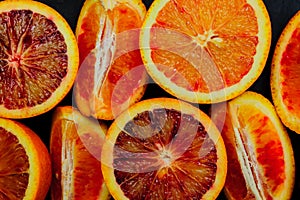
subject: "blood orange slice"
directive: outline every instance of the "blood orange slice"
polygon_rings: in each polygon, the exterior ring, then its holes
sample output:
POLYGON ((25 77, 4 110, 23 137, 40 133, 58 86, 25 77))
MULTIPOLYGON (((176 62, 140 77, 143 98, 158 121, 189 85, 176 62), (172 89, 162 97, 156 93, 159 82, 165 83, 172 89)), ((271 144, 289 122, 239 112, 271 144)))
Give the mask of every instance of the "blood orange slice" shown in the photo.
MULTIPOLYGON (((290 199, 293 189, 295 173, 295 166, 291 142, 285 129, 277 115, 273 106, 268 100, 261 95, 253 92, 247 92, 228 103, 225 122, 222 133, 226 148, 228 157, 228 171, 225 186, 225 192, 228 198, 237 200, 246 199, 290 199)), ((214 120, 219 118, 215 115, 214 120)))
POLYGON ((187 103, 175 99, 161 98, 140 101, 118 116, 108 130, 107 137, 102 149, 102 170, 105 181, 111 194, 116 200, 125 199, 133 199, 135 200, 144 199, 215 199, 223 187, 227 169, 227 162, 224 144, 219 132, 208 116, 195 107, 187 103))
POLYGON ((55 110, 51 132, 50 151, 52 161, 53 177, 51 190, 52 200, 63 199, 79 199, 92 200, 99 199, 104 200, 109 198, 109 194, 104 183, 100 165, 102 143, 105 136, 106 127, 104 125, 83 116, 76 109, 69 106, 64 107, 59 107, 55 110))
POLYGON ((51 166, 49 153, 45 145, 35 133, 27 127, 17 122, 6 119, 0 119, 0 199, 13 199, 36 200, 42 200, 45 198, 49 188, 51 180, 51 166))
POLYGON ((11 118, 25 118, 35 116, 43 113, 49 110, 59 103, 65 96, 71 88, 76 76, 79 60, 76 39, 70 27, 60 14, 53 9, 41 3, 34 1, 20 0, 22 1, 0 1, 0 66, 0 116, 11 118))
POLYGON ((164 89, 171 94, 177 97, 187 101, 199 103, 214 103, 224 101, 237 96, 245 91, 260 75, 267 59, 271 41, 271 28, 269 16, 263 1, 251 0, 193 0, 189 1, 181 0, 155 0, 152 4, 145 18, 142 28, 140 42, 141 54, 147 70, 151 77, 164 89))
POLYGON ((289 22, 283 31, 277 43, 273 57, 272 65, 271 70, 271 85, 272 97, 277 111, 282 121, 287 127, 296 132, 300 134, 300 104, 299 100, 300 94, 299 86, 300 82, 300 67, 299 63, 300 49, 299 45, 300 37, 300 12, 298 12, 289 22))
POLYGON ((145 85, 147 78, 147 74, 140 55, 139 46, 139 32, 145 13, 145 5, 139 0, 114 0, 110 1, 104 0, 86 0, 81 10, 77 25, 76 32, 80 54, 80 68, 77 79, 75 83, 75 89, 74 93, 76 105, 83 114, 97 118, 110 120, 115 118, 115 116, 142 97, 145 90, 145 85))

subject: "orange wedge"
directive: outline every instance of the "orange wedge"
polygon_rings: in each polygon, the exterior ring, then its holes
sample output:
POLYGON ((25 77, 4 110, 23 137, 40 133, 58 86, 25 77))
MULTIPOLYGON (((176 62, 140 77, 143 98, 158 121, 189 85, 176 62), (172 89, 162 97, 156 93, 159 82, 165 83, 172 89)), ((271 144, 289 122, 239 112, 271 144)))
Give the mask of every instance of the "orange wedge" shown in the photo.
MULTIPOLYGON (((229 199, 241 200, 244 199, 290 199, 292 194, 295 178, 295 164, 292 146, 289 137, 276 112, 274 107, 266 98, 259 94, 252 92, 247 92, 236 98, 230 101, 227 106, 226 118, 222 130, 222 134, 226 147, 228 158, 228 172, 225 185, 225 193, 229 199)), ((223 115, 220 112, 212 118, 217 119, 223 115)), ((223 126, 219 123, 218 128, 223 126)), ((217 124, 219 120, 215 120, 217 124)))
POLYGON ((36 133, 35 133, 27 127, 17 122, 0 118, 0 199, 6 200, 7 199, 40 200, 44 200, 49 189, 51 180, 51 168, 50 157, 47 148, 36 133))
POLYGON ((102 170, 104 179, 111 194, 116 200, 135 199, 133 200, 154 199, 214 199, 218 196, 224 185, 227 168, 227 163, 226 152, 223 141, 218 130, 209 117, 197 108, 187 103, 175 99, 163 98, 159 98, 141 101, 132 106, 117 117, 108 130, 107 137, 102 149, 102 170))
POLYGON ((109 194, 104 182, 101 170, 101 165, 100 161, 102 144, 105 136, 106 128, 104 124, 99 124, 97 120, 93 120, 82 116, 78 110, 69 106, 59 107, 55 110, 53 118, 50 143, 50 151, 52 162, 53 174, 53 178, 51 190, 51 196, 53 200, 61 199, 90 200, 100 199, 102 200, 109 199, 109 194))
POLYGON ((140 39, 141 54, 147 70, 150 75, 156 83, 165 90, 178 98, 188 101, 198 103, 213 103, 220 102, 231 99, 242 93, 251 86, 261 73, 266 63, 271 42, 271 25, 267 10, 262 0, 192 0, 188 1, 184 0, 155 0, 150 7, 143 24, 140 39))
POLYGON ((300 81, 300 67, 299 63, 300 49, 299 45, 300 39, 300 12, 298 12, 289 22, 286 26, 281 35, 277 43, 273 57, 271 69, 271 85, 272 97, 277 111, 283 123, 290 129, 300 134, 300 104, 299 100, 300 96, 300 91, 299 87, 300 81))
POLYGON ((74 95, 76 104, 80 111, 85 115, 101 119, 111 120, 129 106, 139 100, 144 94, 147 78, 147 74, 140 55, 139 46, 139 32, 146 10, 141 0, 86 0, 81 10, 76 29, 76 34, 78 42, 80 54, 80 68, 75 85, 74 95))
POLYGON ((46 5, 35 1, 19 0, 14 0, 10 1, 0 1, 0 34, 1 32, 0 42, 0 116, 8 118, 26 118, 38 115, 47 112, 58 104, 66 95, 72 87, 77 72, 79 61, 78 48, 74 34, 66 21, 58 12, 46 5))

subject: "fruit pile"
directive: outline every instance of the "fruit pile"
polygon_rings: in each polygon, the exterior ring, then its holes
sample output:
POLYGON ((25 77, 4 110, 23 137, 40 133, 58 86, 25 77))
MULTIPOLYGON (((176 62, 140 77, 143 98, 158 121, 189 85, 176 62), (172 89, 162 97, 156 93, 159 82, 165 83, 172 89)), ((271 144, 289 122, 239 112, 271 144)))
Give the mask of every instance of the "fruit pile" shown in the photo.
POLYGON ((168 199, 300 199, 296 157, 299 151, 296 143, 300 134, 300 90, 298 86, 300 82, 300 24, 300 5, 290 8, 286 21, 280 25, 273 16, 279 12, 270 8, 279 7, 262 0, 166 0, 143 1, 139 0, 84 0, 70 3, 73 10, 66 10, 67 1, 55 3, 24 0, 7 0, 0 3, 0 199, 56 200, 67 199, 163 200, 168 199))

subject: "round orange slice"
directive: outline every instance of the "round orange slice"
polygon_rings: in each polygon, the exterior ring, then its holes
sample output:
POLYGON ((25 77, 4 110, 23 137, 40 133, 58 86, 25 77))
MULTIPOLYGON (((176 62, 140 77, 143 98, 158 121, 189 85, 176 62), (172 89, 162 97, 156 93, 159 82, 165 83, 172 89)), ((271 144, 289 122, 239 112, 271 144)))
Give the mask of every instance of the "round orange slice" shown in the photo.
POLYGON ((213 103, 220 102, 231 99, 242 93, 252 85, 261 73, 265 65, 268 55, 271 42, 271 26, 269 16, 263 1, 259 0, 200 0, 155 0, 152 4, 145 18, 142 28, 140 39, 141 54, 147 70, 150 75, 156 83, 165 90, 178 98, 188 101, 198 103, 213 103))
POLYGON ((0 118, 0 199, 12 199, 35 200, 44 200, 49 189, 51 180, 51 168, 50 157, 47 148, 36 133, 35 133, 27 127, 17 122, 0 118))
POLYGON ((109 194, 104 182, 101 170, 101 165, 100 161, 102 144, 105 136, 106 127, 103 123, 99 124, 97 120, 92 120, 81 115, 80 112, 70 106, 65 106, 63 107, 57 107, 54 114, 51 132, 50 147, 50 153, 52 161, 52 165, 53 177, 51 191, 51 196, 53 200, 62 199, 72 199, 77 200, 81 199, 90 200, 100 199, 102 200, 109 199, 109 194))
POLYGON ((298 12, 289 22, 286 26, 281 35, 277 43, 274 53, 271 68, 271 89, 273 101, 275 105, 276 110, 278 114, 285 126, 294 131, 300 134, 300 104, 299 100, 300 94, 299 86, 300 82, 300 67, 299 63, 300 49, 299 45, 300 39, 300 12, 298 12))
POLYGON ((35 1, 22 0, 18 1, 0 1, 0 31, 1 35, 0 40, 0 116, 10 118, 27 118, 41 114, 51 109, 56 105, 64 98, 71 88, 76 76, 79 60, 76 39, 71 29, 63 17, 53 9, 46 5, 35 1))
POLYGON ((144 5, 141 0, 86 0, 81 10, 76 29, 76 33, 80 54, 80 69, 75 84, 74 97, 76 105, 83 114, 88 116, 92 116, 96 118, 108 120, 114 119, 119 113, 140 99, 143 95, 145 90, 147 78, 147 74, 142 61, 139 49, 139 31, 146 11, 144 5))
MULTIPOLYGON (((228 199, 242 200, 243 199, 290 199, 292 194, 294 184, 295 172, 295 164, 292 147, 290 139, 273 106, 266 98, 259 94, 252 92, 247 92, 232 100, 228 103, 225 122, 222 130, 222 134, 227 152, 228 160, 228 171, 225 186, 225 193, 228 199)), ((212 117, 217 120, 219 116, 212 117)), ((218 127, 222 127, 220 123, 218 127)))
POLYGON ((102 170, 104 179, 111 194, 117 200, 130 199, 134 200, 151 199, 215 199, 223 188, 224 183, 227 170, 227 163, 226 152, 222 138, 218 130, 209 117, 197 108, 187 103, 175 99, 167 98, 157 98, 142 101, 137 103, 117 117, 110 127, 102 151, 102 170))

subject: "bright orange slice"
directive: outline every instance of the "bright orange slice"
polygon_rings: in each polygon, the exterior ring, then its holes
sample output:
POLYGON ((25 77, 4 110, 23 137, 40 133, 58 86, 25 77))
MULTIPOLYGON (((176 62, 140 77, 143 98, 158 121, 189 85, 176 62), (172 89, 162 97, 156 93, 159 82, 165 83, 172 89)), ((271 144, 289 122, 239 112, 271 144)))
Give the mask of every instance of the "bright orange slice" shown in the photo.
POLYGON ((147 74, 142 61, 139 49, 139 31, 146 11, 144 5, 141 0, 86 0, 81 10, 77 25, 76 32, 80 54, 80 68, 77 79, 75 83, 75 89, 74 93, 76 104, 80 111, 86 115, 101 119, 111 120, 130 105, 141 99, 144 93, 147 79, 147 74))
POLYGON ((155 199, 159 200, 172 199, 215 199, 222 189, 224 184, 227 168, 226 152, 223 141, 218 130, 209 117, 197 108, 187 103, 175 99, 163 98, 156 98, 142 101, 134 105, 117 117, 108 130, 107 137, 102 149, 102 170, 105 181, 110 192, 116 200, 130 199, 134 200, 155 199))
POLYGON ((300 134, 300 91, 299 87, 300 83, 300 66, 299 64, 300 48, 299 44, 300 40, 300 12, 298 12, 289 22, 283 31, 277 43, 273 57, 272 65, 271 70, 271 85, 272 97, 277 111, 282 121, 287 127, 296 132, 300 134))
POLYGON ((184 0, 155 0, 152 4, 147 14, 142 27, 140 42, 141 54, 147 70, 152 78, 164 89, 171 94, 177 97, 187 101, 199 103, 214 103, 224 101, 237 96, 242 93, 254 83, 261 73, 263 69, 267 59, 271 41, 271 28, 269 16, 263 1, 259 0, 184 0))
POLYGON ((40 200, 44 200, 49 189, 51 180, 51 166, 49 153, 46 147, 39 137, 31 130, 27 127, 17 122, 6 119, 0 119, 0 199, 6 200, 7 199, 40 200))
MULTIPOLYGON (((229 199, 241 200, 244 199, 290 199, 293 190, 295 174, 295 166, 292 146, 288 135, 285 129, 277 115, 273 106, 268 100, 261 95, 253 92, 247 92, 228 103, 225 122, 223 127, 222 134, 226 147, 228 158, 228 170, 225 187, 225 193, 229 199)), ((214 116, 215 120, 219 117, 214 116)))
POLYGON ((63 17, 53 9, 46 5, 35 1, 19 0, 21 1, 4 1, 0 2, 0 69, 0 116, 11 118, 25 118, 35 116, 44 113, 52 108, 56 105, 64 98, 71 88, 77 72, 79 59, 78 54, 78 48, 76 43, 76 39, 71 29, 63 17))
POLYGON ((100 165, 102 143, 105 136, 106 128, 103 124, 99 124, 98 121, 87 118, 81 115, 76 109, 69 106, 64 107, 58 107, 55 111, 52 125, 50 145, 50 152, 52 161, 53 177, 51 190, 52 200, 64 199, 83 200, 92 200, 99 199, 104 200, 109 198, 109 194, 104 182, 101 170, 101 163, 100 165))

